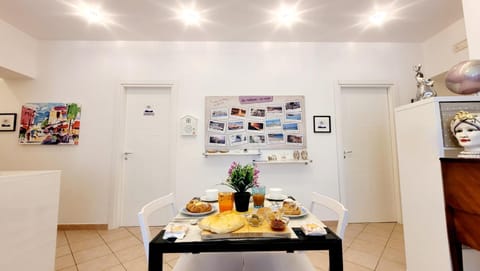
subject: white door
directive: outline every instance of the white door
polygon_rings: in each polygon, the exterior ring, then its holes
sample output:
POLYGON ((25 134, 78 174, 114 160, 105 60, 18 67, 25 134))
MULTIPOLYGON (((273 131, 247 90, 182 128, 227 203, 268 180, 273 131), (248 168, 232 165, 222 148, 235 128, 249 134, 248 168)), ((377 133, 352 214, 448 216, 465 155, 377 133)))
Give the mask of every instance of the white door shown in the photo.
MULTIPOLYGON (((138 226, 137 214, 143 205, 154 199, 167 194, 172 191, 170 158, 170 131, 169 126, 171 117, 171 87, 125 87, 126 96, 125 121, 124 173, 123 202, 121 226, 138 226)), ((165 224, 165 219, 160 216, 155 217, 156 221, 151 221, 152 225, 157 224, 165 224)))
POLYGON ((388 89, 384 87, 341 87, 341 94, 342 101, 341 110, 341 119, 344 153, 344 179, 347 207, 349 211, 349 222, 377 222, 396 221, 396 199, 394 185, 393 158, 391 130, 389 114, 388 89))

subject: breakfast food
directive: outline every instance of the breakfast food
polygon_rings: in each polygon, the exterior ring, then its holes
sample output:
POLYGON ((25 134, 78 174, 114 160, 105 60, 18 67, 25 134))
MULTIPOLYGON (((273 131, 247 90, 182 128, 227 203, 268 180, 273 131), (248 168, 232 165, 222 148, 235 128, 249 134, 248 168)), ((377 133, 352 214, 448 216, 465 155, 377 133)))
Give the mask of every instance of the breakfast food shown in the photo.
POLYGON ((267 207, 264 207, 257 210, 257 215, 264 218, 266 220, 271 221, 275 219, 280 219, 283 215, 283 211, 281 208, 277 210, 273 211, 271 208, 267 207))
POLYGON ((272 229, 272 230, 277 231, 283 231, 285 229, 288 222, 289 221, 283 218, 276 218, 270 221, 270 225, 272 229))
POLYGON ((201 229, 209 231, 215 233, 227 233, 235 231, 241 228, 245 225, 245 217, 236 213, 232 211, 227 211, 220 213, 203 218, 198 224, 201 229))
POLYGON ((189 212, 194 213, 201 213, 208 212, 212 210, 212 205, 206 202, 203 202, 198 199, 192 199, 186 204, 186 208, 189 212))
POLYGON ((307 223, 309 224, 305 224, 301 225, 301 228, 304 234, 306 235, 317 236, 321 236, 326 234, 327 233, 325 228, 317 224, 313 223, 307 223))
POLYGON ((289 215, 300 215, 301 213, 301 209, 295 201, 291 199, 285 199, 283 202, 282 209, 284 214, 289 215))
POLYGON ((257 215, 260 216, 264 217, 266 220, 272 212, 271 208, 267 207, 262 207, 257 210, 257 215))
POLYGON ((254 227, 258 227, 263 224, 264 218, 264 217, 260 215, 256 214, 252 214, 248 216, 247 215, 247 220, 249 224, 250 225, 254 227))

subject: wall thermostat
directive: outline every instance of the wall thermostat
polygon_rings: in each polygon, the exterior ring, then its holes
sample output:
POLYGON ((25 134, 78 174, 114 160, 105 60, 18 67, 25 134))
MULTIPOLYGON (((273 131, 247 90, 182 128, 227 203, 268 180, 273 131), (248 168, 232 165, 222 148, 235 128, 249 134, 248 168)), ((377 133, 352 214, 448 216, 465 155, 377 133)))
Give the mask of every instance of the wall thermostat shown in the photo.
POLYGON ((180 130, 181 135, 191 136, 195 136, 197 133, 197 127, 198 121, 195 117, 188 115, 185 116, 181 118, 181 123, 180 128, 181 126, 181 132, 180 130))

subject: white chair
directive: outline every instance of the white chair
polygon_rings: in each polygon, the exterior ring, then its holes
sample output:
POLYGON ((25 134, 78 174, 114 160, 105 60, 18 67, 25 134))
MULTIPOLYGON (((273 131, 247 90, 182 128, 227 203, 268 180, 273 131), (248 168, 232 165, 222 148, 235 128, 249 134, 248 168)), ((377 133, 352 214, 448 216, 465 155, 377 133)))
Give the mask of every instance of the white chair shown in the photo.
MULTIPOLYGON (((204 270, 215 271, 223 271, 227 270, 236 271, 241 271, 243 267, 243 258, 241 253, 215 253, 195 254, 183 253, 177 261, 173 270, 178 271, 204 270)), ((142 236, 143 243, 148 264, 149 252, 149 243, 151 239, 150 226, 148 221, 150 216, 155 213, 160 211, 164 211, 164 209, 170 209, 169 217, 173 217, 177 212, 174 206, 174 197, 173 192, 167 195, 152 201, 142 207, 138 215, 139 222, 142 236)))
POLYGON ((148 220, 151 215, 168 207, 170 208, 169 217, 173 217, 176 211, 174 205, 174 196, 172 192, 170 194, 154 200, 150 202, 144 206, 142 208, 138 214, 139 223, 142 236, 142 239, 145 251, 146 257, 148 263, 149 251, 149 243, 151 239, 151 234, 148 220))
POLYGON ((317 206, 322 206, 327 208, 336 213, 338 217, 338 222, 337 227, 335 232, 339 237, 343 239, 346 227, 348 220, 348 211, 341 203, 334 199, 324 195, 322 195, 316 192, 312 192, 312 201, 310 210, 312 213, 317 206))
MULTIPOLYGON (((298 271, 315 271, 315 268, 309 259, 306 253, 285 253, 274 252, 270 253, 244 253, 244 271, 255 271, 259 270, 264 271, 283 271, 281 270, 289 271, 293 270, 298 271)), ((318 204, 335 212, 338 217, 338 223, 336 233, 339 237, 343 239, 344 233, 346 227, 348 210, 339 202, 333 199, 315 192, 312 192, 312 199, 311 212, 318 204)))

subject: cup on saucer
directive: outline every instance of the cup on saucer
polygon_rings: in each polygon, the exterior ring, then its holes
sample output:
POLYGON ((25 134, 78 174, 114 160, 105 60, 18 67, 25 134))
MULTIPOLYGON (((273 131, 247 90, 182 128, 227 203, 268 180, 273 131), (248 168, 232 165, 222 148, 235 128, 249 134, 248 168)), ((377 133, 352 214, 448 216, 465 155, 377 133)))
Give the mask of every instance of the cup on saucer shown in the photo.
POLYGON ((209 201, 213 201, 217 200, 218 194, 218 189, 206 189, 205 192, 205 200, 209 201))
POLYGON ((283 193, 282 195, 283 189, 281 188, 272 187, 274 188, 269 188, 269 197, 270 199, 279 200, 283 198, 283 193))

